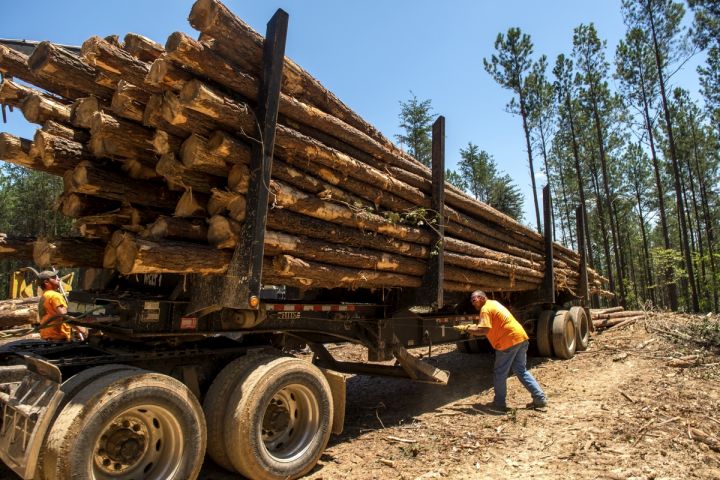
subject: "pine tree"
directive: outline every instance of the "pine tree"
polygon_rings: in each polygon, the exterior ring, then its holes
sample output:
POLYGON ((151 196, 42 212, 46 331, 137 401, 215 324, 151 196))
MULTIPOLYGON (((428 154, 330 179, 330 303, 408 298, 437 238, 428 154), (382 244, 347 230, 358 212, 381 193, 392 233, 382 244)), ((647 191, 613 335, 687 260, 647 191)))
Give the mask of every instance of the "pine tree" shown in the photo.
POLYGON ((399 115, 400 123, 400 127, 404 133, 395 136, 401 145, 405 145, 409 154, 425 165, 431 167, 432 157, 432 126, 437 115, 432 113, 431 99, 421 100, 411 91, 411 97, 408 101, 400 101, 401 111, 399 115))
POLYGON ((519 28, 510 28, 506 35, 499 33, 495 42, 496 53, 488 59, 483 60, 485 69, 493 78, 501 86, 512 91, 517 97, 517 103, 512 99, 508 106, 510 110, 516 112, 521 116, 525 138, 532 186, 537 230, 542 232, 535 176, 530 130, 528 123, 528 112, 526 103, 527 93, 526 79, 532 64, 531 57, 534 48, 529 35, 523 34, 519 28))

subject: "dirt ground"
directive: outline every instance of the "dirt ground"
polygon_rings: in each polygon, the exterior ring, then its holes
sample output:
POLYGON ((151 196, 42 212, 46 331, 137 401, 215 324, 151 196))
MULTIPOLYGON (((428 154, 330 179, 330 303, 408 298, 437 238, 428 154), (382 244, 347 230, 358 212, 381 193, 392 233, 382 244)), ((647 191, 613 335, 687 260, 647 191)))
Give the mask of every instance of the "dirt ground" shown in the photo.
MULTIPOLYGON (((347 379, 347 407, 344 433, 332 438, 317 467, 304 478, 318 480, 346 478, 359 479, 480 479, 571 479, 582 478, 631 479, 720 479, 720 354, 700 348, 687 326, 700 322, 701 318, 667 314, 653 316, 632 325, 594 335, 588 351, 579 353, 570 361, 529 358, 529 367, 547 393, 549 406, 540 412, 523 407, 531 398, 515 378, 508 379, 508 405, 513 408, 506 414, 495 414, 482 406, 492 400, 492 354, 465 354, 456 351, 454 346, 434 347, 429 362, 452 373, 447 387, 416 383, 407 380, 358 376, 347 379)), ((362 360, 365 352, 356 346, 331 347, 332 354, 340 360, 362 360)), ((226 480, 235 478, 207 462, 200 477, 205 480, 226 480)), ((428 349, 419 349, 412 352, 427 359, 428 349)), ((16 479, 12 473, 0 471, 0 478, 16 479)))
MULTIPOLYGON (((492 354, 461 354, 452 347, 435 350, 430 361, 438 367, 452 372, 448 386, 417 384, 402 380, 355 377, 348 380, 348 403, 344 434, 333 437, 319 464, 306 478, 319 480, 341 478, 368 479, 394 478, 411 479, 449 478, 453 479, 580 478, 637 479, 720 479, 720 357, 687 340, 686 326, 701 319, 677 315, 658 315, 619 330, 611 330, 595 335, 588 350, 567 361, 531 358, 528 365, 548 395, 549 406, 541 412, 524 408, 530 397, 515 377, 508 380, 508 405, 513 408, 507 415, 494 415, 482 406, 492 400, 492 354)), ((362 359, 363 352, 345 348, 332 353, 350 359, 362 359)))

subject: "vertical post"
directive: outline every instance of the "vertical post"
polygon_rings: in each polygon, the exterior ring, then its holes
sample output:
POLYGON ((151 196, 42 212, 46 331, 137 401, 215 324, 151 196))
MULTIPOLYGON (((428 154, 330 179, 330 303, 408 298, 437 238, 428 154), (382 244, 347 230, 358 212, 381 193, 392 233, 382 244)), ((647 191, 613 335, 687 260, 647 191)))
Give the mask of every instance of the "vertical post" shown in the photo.
POLYGON ((589 301, 588 274, 587 267, 587 248, 585 234, 585 220, 582 207, 578 206, 576 210, 578 249, 580 257, 579 286, 579 294, 582 306, 589 306, 589 301))
POLYGON ((263 77, 258 99, 257 116, 261 138, 253 144, 250 166, 250 181, 247 195, 246 216, 239 240, 225 278, 221 304, 225 308, 256 309, 259 305, 259 295, 261 284, 265 229, 267 218, 270 176, 272 167, 274 144, 278 112, 289 15, 279 8, 268 23, 263 54, 263 77))
POLYGON ((436 221, 432 226, 431 255, 428 261, 428 267, 416 299, 420 303, 433 305, 437 309, 442 308, 444 304, 443 289, 444 267, 444 194, 445 172, 445 120, 444 116, 439 116, 432 127, 432 196, 431 201, 432 217, 436 221))
POLYGON ((555 303, 554 264, 552 225, 552 204, 549 184, 543 188, 543 203, 544 225, 545 261, 545 275, 543 281, 543 292, 542 296, 545 303, 555 303))

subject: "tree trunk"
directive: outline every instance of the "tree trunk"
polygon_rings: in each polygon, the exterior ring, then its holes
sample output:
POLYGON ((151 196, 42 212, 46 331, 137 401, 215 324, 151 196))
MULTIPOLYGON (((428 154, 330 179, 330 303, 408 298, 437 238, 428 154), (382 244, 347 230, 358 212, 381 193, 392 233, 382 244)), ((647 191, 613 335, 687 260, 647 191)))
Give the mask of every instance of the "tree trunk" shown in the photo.
POLYGON ((84 267, 100 268, 103 264, 103 258, 105 246, 103 242, 97 242, 79 238, 63 238, 53 240, 39 239, 35 242, 33 252, 33 258, 35 263, 42 268, 55 267, 71 268, 84 267))

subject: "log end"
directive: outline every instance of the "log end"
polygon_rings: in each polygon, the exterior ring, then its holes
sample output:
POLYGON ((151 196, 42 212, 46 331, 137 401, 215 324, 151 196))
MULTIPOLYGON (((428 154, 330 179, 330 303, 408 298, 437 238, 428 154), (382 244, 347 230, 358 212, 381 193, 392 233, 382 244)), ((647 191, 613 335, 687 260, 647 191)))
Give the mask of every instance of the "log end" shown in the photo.
POLYGON ((30 69, 35 72, 47 72, 50 68, 50 63, 52 56, 56 53, 57 47, 48 41, 43 41, 36 46, 32 53, 28 58, 27 62, 30 69))
POLYGON ((219 9, 220 8, 216 0, 197 0, 193 6, 189 15, 188 20, 192 27, 199 31, 203 32, 211 28, 217 20, 219 9))
POLYGON ((105 40, 98 36, 93 36, 84 41, 81 47, 81 55, 89 65, 95 65, 95 61, 100 49, 102 44, 107 43, 105 40))

